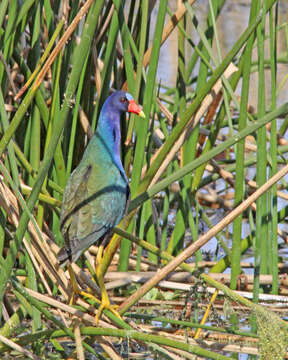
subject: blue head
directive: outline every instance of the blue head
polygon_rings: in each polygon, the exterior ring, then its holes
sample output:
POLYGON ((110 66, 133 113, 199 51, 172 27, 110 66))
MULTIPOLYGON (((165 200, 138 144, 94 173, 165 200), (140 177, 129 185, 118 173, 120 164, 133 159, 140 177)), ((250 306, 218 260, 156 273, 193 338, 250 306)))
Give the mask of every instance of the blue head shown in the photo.
POLYGON ((134 113, 142 117, 146 117, 143 112, 141 106, 137 105, 131 94, 123 91, 116 91, 106 99, 102 108, 98 122, 96 132, 103 142, 105 142, 105 146, 114 158, 119 167, 120 165, 120 142, 121 138, 120 125, 120 117, 122 113, 127 112, 134 113))
POLYGON ((143 112, 141 106, 137 105, 131 94, 123 91, 116 91, 106 99, 102 108, 99 119, 97 129, 98 132, 104 132, 106 136, 113 130, 114 133, 120 131, 120 118, 121 114, 125 112, 129 112, 134 113, 142 117, 146 117, 143 112))
MULTIPOLYGON (((117 91, 108 97, 104 103, 101 113, 104 113, 104 117, 109 117, 110 119, 110 113, 112 118, 116 119, 116 114, 120 116, 122 112, 131 112, 143 117, 144 114, 141 107, 137 105, 131 94, 128 93, 123 91, 117 91)), ((101 114, 100 117, 99 122, 101 119, 101 114)))

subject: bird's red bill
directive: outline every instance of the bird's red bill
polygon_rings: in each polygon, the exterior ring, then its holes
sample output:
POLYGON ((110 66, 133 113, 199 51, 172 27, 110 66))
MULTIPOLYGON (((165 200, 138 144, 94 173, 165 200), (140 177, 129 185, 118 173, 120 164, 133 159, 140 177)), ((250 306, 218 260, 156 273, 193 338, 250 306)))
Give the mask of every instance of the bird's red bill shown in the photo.
POLYGON ((138 115, 141 113, 142 109, 142 107, 141 106, 137 104, 135 100, 130 100, 129 103, 128 108, 128 112, 134 113, 138 115))

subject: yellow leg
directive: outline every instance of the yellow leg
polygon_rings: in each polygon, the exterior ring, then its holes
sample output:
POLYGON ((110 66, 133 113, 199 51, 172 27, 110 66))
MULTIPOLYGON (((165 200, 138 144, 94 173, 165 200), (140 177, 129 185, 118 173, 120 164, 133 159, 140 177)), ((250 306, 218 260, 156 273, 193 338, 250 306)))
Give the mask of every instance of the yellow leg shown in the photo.
POLYGON ((75 303, 75 299, 76 295, 79 295, 84 296, 90 298, 95 301, 99 303, 101 303, 99 299, 96 298, 96 297, 89 293, 81 290, 78 285, 74 272, 70 263, 68 266, 68 272, 69 272, 72 289, 72 294, 71 298, 69 302, 69 305, 73 305, 71 304, 75 303))
MULTIPOLYGON (((216 288, 211 298, 208 306, 200 323, 201 325, 205 325, 205 323, 207 319, 213 304, 215 301, 218 294, 218 290, 216 288)), ((202 330, 201 328, 198 328, 194 336, 194 339, 198 339, 202 330)))
POLYGON ((96 264, 96 269, 95 269, 98 285, 101 291, 101 303, 95 318, 96 324, 97 324, 104 309, 108 309, 109 310, 115 315, 121 319, 121 317, 119 313, 118 313, 116 309, 119 306, 115 305, 111 305, 105 286, 103 272, 101 264, 103 255, 104 247, 103 245, 100 245, 97 253, 96 264))

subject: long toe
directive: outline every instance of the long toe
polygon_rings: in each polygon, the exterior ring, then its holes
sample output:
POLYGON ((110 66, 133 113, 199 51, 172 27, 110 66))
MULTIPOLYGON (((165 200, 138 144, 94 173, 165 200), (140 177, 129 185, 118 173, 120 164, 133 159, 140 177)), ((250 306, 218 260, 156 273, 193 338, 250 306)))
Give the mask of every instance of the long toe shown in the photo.
POLYGON ((117 312, 118 305, 112 305, 108 298, 108 303, 104 298, 104 302, 103 299, 95 317, 95 319, 96 325, 97 325, 100 319, 102 313, 104 309, 106 309, 110 311, 113 314, 120 319, 122 319, 118 311, 117 312))
POLYGON ((83 295, 82 296, 90 299, 94 301, 99 304, 101 304, 101 301, 92 294, 84 291, 80 291, 79 295, 83 295))

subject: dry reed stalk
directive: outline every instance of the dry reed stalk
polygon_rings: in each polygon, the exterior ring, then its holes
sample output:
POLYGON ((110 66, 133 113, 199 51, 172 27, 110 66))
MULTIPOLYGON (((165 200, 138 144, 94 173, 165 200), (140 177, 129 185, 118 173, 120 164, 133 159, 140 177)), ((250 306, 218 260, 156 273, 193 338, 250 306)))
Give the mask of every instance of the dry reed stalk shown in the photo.
MULTIPOLYGON (((109 282, 113 281, 122 280, 129 280, 129 282, 145 282, 157 273, 155 271, 135 272, 120 272, 107 272, 105 275, 105 281, 109 282)), ((188 272, 178 271, 180 272, 176 272, 170 273, 167 279, 171 282, 183 283, 193 285, 196 279, 195 276, 188 272)), ((231 274, 225 273, 210 273, 209 276, 217 281, 229 284, 231 280, 231 274)), ((254 284, 254 274, 242 274, 238 276, 240 282, 244 284, 254 284)), ((272 281, 272 275, 266 274, 259 274, 259 281, 261 285, 271 285, 272 281)), ((279 274, 278 278, 279 286, 284 286, 288 287, 288 278, 287 274, 279 274)))
POLYGON ((140 298, 146 294, 149 290, 157 284, 170 273, 176 269, 176 268, 205 244, 228 225, 240 214, 248 208, 252 203, 272 186, 284 177, 288 172, 288 165, 286 165, 273 176, 264 184, 232 211, 216 225, 206 233, 198 238, 196 241, 185 249, 176 257, 160 270, 158 272, 154 277, 149 280, 139 289, 121 304, 119 308, 120 312, 124 312, 140 298))
MULTIPOLYGON (((56 269, 58 263, 55 256, 45 241, 40 240, 38 234, 41 233, 42 239, 48 238, 44 235, 38 227, 37 232, 31 220, 28 225, 28 229, 31 236, 31 246, 24 237, 23 243, 31 257, 32 260, 40 277, 47 291, 51 294, 51 290, 42 272, 41 266, 49 276, 58 286, 64 297, 68 299, 69 297, 67 290, 68 283, 66 278, 62 269, 56 269), (39 264, 37 264, 36 259, 37 259, 39 264)), ((19 223, 19 210, 17 200, 15 196, 6 184, 1 179, 0 184, 0 201, 1 205, 5 210, 16 229, 19 223)))
POLYGON ((80 360, 85 360, 84 350, 83 348, 81 335, 80 328, 80 324, 81 324, 78 318, 75 318, 73 322, 74 322, 74 332, 76 349, 77 355, 77 359, 80 360))
MULTIPOLYGON (((46 295, 41 294, 31 289, 27 288, 25 288, 25 289, 29 295, 30 295, 36 299, 49 305, 55 308, 65 312, 74 316, 76 316, 84 322, 87 322, 95 326, 95 319, 94 317, 75 308, 53 298, 46 295)), ((84 309, 90 310, 90 309, 87 303, 82 301, 78 304, 86 308, 84 309)), ((100 325, 103 326, 107 327, 107 325, 104 321, 100 320, 100 325)))

